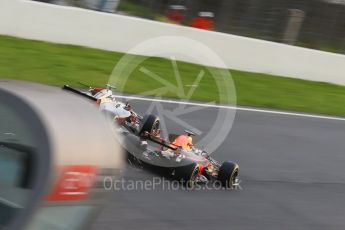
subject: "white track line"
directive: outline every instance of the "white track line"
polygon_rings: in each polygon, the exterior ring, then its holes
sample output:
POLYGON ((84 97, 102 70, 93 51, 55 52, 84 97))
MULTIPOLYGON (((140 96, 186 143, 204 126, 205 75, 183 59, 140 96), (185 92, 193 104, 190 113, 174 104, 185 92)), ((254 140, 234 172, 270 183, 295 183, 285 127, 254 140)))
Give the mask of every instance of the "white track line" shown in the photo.
POLYGON ((143 97, 133 96, 115 95, 115 97, 120 98, 124 98, 134 100, 149 101, 165 103, 174 104, 180 104, 196 106, 205 107, 215 108, 230 109, 241 111, 245 111, 261 113, 276 114, 281 115, 292 116, 303 117, 321 119, 332 120, 341 121, 345 121, 345 118, 340 117, 328 116, 319 115, 302 113, 279 111, 262 109, 250 108, 233 106, 225 105, 220 105, 206 104, 194 102, 181 101, 169 100, 165 99, 149 98, 143 97))

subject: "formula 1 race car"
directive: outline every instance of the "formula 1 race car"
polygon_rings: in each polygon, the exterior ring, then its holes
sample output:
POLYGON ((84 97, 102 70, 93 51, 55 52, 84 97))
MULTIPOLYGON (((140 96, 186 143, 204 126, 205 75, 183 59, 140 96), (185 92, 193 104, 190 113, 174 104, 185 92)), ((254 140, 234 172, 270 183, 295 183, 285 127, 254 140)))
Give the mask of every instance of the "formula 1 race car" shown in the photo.
POLYGON ((194 146, 192 140, 193 133, 187 131, 187 134, 177 135, 170 135, 168 140, 154 136, 147 132, 145 134, 145 139, 157 145, 155 149, 152 145, 143 147, 137 137, 129 134, 125 137, 126 143, 126 147, 129 161, 132 165, 157 172, 165 175, 166 176, 184 183, 188 186, 192 186, 196 183, 206 183, 209 181, 219 181, 224 188, 233 188, 239 185, 239 181, 238 177, 239 171, 239 166, 235 162, 227 161, 221 164, 211 157, 210 154, 194 146))
POLYGON ((134 134, 138 136, 142 136, 146 132, 147 132, 154 136, 159 136, 160 132, 159 126, 160 122, 159 117, 153 114, 147 114, 143 116, 140 115, 134 111, 128 102, 126 103, 116 100, 116 98, 112 91, 112 86, 108 85, 104 88, 94 88, 90 87, 88 92, 83 92, 66 85, 63 88, 63 89, 77 94, 87 98, 93 101, 99 105, 99 110, 103 113, 111 120, 115 121, 122 127, 134 134))

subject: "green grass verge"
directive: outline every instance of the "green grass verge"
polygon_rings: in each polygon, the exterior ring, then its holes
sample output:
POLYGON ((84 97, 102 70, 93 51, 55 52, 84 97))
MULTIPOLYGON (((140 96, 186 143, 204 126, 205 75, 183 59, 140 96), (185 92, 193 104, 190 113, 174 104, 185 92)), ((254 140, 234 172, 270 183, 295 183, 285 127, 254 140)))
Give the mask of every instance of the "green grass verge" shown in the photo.
MULTIPOLYGON (((24 80, 57 86, 68 84, 81 87, 76 82, 82 82, 95 86, 103 86, 107 81, 114 67, 124 54, 76 46, 55 44, 37 41, 27 40, 4 36, 0 36, 0 78, 24 80)), ((297 79, 231 70, 236 89, 238 105, 305 112, 334 115, 345 116, 345 87, 324 83, 301 80, 297 79)), ((177 65, 183 80, 184 85, 192 84, 202 68, 206 73, 192 97, 194 100, 207 101, 217 100, 218 96, 217 88, 213 79, 210 74, 209 69, 193 64, 178 61, 177 65)), ((129 77, 124 92, 138 93, 163 86, 154 80, 148 78, 136 67, 129 77)), ((148 58, 141 65, 165 78, 169 82, 176 84, 171 61, 160 58, 148 58)), ((164 96, 177 97, 175 92, 167 92, 164 96)), ((186 92, 191 88, 185 87, 186 92)))

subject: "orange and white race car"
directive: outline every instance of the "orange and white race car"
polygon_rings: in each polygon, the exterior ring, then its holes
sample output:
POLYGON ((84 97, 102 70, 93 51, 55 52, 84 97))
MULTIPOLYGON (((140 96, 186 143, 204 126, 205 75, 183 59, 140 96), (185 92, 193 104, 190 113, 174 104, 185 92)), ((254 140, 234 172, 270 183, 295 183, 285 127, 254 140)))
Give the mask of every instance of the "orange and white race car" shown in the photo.
POLYGON ((134 165, 143 168, 152 169, 159 173, 163 173, 164 175, 180 181, 190 186, 196 183, 205 183, 212 180, 220 182, 223 187, 228 188, 233 188, 239 185, 239 181, 238 176, 239 172, 239 168, 238 164, 230 161, 226 161, 221 164, 210 156, 210 154, 205 151, 198 148, 194 145, 192 137, 195 134, 187 130, 186 133, 178 135, 174 134, 170 135, 168 140, 152 135, 147 131, 144 136, 148 141, 154 144, 143 147, 137 143, 140 141, 134 135, 127 135, 125 138, 129 161, 134 165))

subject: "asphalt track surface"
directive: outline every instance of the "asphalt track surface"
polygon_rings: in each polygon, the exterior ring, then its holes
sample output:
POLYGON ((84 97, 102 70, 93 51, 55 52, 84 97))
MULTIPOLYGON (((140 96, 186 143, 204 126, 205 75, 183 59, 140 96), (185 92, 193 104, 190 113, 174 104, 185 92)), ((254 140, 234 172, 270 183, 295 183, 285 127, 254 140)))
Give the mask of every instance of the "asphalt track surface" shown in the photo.
MULTIPOLYGON (((93 227, 94 230, 127 229, 148 229, 152 230, 173 229, 185 230, 190 229, 292 229, 345 229, 345 121, 277 114, 263 113, 252 111, 238 111, 233 126, 229 135, 213 156, 220 161, 231 160, 238 162, 240 166, 241 189, 229 191, 216 189, 204 189, 189 191, 181 189, 166 189, 167 186, 158 186, 153 190, 147 191, 143 189, 134 190, 114 189, 111 200, 106 206, 93 227)), ((199 111, 184 116, 184 120, 191 123, 204 132, 209 130, 216 108, 205 108, 199 111)), ((128 166, 124 174, 124 179, 128 181, 151 180, 156 176, 141 170, 128 166)), ((137 111, 142 112, 149 106, 149 102, 140 101, 131 101, 137 111)), ((167 121, 169 129, 175 131, 180 130, 172 122, 167 121)), ((178 105, 166 104, 167 109, 172 109, 178 105)))

